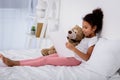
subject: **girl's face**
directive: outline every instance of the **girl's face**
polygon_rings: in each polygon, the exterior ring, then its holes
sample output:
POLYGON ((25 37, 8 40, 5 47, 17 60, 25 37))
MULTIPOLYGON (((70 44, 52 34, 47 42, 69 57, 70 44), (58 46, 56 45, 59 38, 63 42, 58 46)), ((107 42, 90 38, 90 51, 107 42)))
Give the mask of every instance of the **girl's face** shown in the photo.
POLYGON ((82 25, 82 29, 83 33, 85 36, 86 37, 90 37, 88 38, 95 36, 96 34, 95 35, 96 26, 94 26, 92 27, 87 21, 83 21, 82 25))

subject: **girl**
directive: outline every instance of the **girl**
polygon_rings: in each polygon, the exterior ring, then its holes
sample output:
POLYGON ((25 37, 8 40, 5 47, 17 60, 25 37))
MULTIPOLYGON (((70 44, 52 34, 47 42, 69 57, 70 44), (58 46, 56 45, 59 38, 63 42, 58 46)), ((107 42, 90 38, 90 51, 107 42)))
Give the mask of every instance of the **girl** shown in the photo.
POLYGON ((71 44, 67 42, 66 45, 67 48, 73 51, 76 55, 75 57, 58 57, 60 56, 56 54, 52 54, 47 56, 40 57, 38 58, 25 60, 15 61, 5 57, 2 54, 1 57, 3 61, 6 65, 11 67, 12 66, 41 66, 48 65, 63 66, 76 66, 80 64, 81 62, 89 60, 89 59, 91 55, 95 45, 98 40, 98 38, 96 34, 97 33, 101 31, 103 22, 103 13, 101 9, 99 8, 96 9, 92 11, 94 12, 88 14, 83 17, 82 28, 82 30, 85 36, 81 41, 79 45, 75 47, 71 44))

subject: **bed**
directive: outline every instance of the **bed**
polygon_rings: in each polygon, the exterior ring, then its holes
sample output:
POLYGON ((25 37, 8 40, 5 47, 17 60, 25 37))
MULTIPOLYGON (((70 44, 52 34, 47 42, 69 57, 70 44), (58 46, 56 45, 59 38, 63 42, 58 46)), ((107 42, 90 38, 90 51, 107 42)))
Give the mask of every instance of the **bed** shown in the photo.
MULTIPOLYGON (((92 55, 89 61, 85 63, 83 63, 78 66, 69 67, 63 66, 54 66, 48 65, 40 67, 22 66, 7 67, 0 59, 0 80, 120 80, 120 77, 118 73, 116 73, 117 69, 119 69, 120 67, 120 60, 119 61, 120 54, 118 54, 116 53, 120 52, 120 45, 119 40, 113 41, 115 40, 100 39, 96 45, 92 55), (99 54, 99 53, 107 51, 106 48, 109 48, 111 53, 111 55, 109 52, 110 58, 107 58, 107 54, 103 53, 105 54, 105 58, 103 57, 102 56, 102 60, 106 60, 105 61, 101 63, 101 60, 98 59, 100 59, 102 55, 99 54), (116 55, 113 57, 112 53, 113 53, 116 55), (115 61, 110 59, 112 59, 114 58, 115 59, 115 61), (112 45, 113 46, 111 49, 110 46, 112 45), (97 68, 102 68, 102 70, 101 70, 97 68), (95 62, 95 57, 97 57, 95 62), (113 49, 112 48, 114 48, 116 49, 115 50, 113 49), (98 67, 99 65, 101 67, 98 67), (115 66, 112 65, 114 64, 115 66), (98 49, 99 47, 99 51, 98 49), (107 66, 106 64, 107 62, 107 66), (96 66, 97 64, 98 66, 96 66), (91 68, 92 66, 92 70, 91 68)), ((39 56, 43 56, 40 53, 40 49, 32 49, 28 50, 15 50, 1 51, 0 53, 1 53, 7 57, 8 57, 15 60, 27 59, 34 58, 39 56)))

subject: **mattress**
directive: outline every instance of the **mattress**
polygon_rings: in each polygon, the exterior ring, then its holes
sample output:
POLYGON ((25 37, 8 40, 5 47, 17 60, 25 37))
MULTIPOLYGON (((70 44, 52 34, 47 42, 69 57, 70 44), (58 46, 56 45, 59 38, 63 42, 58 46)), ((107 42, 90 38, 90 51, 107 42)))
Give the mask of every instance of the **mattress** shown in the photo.
MULTIPOLYGON (((110 78, 108 78, 104 76, 88 70, 85 68, 85 64, 83 63, 78 66, 72 66, 74 67, 68 66, 70 67, 64 66, 55 66, 49 65, 37 67, 25 66, 21 66, 7 67, 2 61, 1 59, 0 61, 0 80, 120 80, 120 76, 117 74, 110 78)), ((40 49, 31 49, 29 50, 12 50, 4 51, 0 52, 1 53, 5 56, 10 58, 11 59, 16 60, 29 59, 34 58, 40 56, 42 56, 40 52, 40 49)))

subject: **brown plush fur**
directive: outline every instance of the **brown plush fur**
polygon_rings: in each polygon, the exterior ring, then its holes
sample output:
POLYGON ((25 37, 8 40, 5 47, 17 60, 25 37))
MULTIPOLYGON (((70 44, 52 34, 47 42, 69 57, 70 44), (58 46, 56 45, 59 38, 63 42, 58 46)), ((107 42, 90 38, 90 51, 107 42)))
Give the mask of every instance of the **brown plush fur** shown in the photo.
MULTIPOLYGON (((81 26, 80 28, 78 25, 75 25, 72 29, 68 31, 68 36, 67 37, 68 41, 74 45, 75 46, 77 46, 80 42, 84 36, 82 32, 81 26)), ((52 54, 57 53, 54 47, 54 46, 49 47, 51 48, 46 48, 41 50, 42 55, 44 56, 52 54)))

